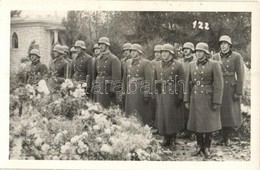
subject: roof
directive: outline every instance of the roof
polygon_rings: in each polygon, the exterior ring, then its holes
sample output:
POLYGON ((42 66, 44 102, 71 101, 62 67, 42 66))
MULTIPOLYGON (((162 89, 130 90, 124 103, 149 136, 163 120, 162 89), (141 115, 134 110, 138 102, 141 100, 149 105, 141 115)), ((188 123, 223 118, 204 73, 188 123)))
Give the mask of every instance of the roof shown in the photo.
POLYGON ((11 28, 29 27, 45 27, 47 31, 48 30, 65 30, 65 28, 61 23, 61 22, 56 21, 49 18, 38 18, 40 19, 32 18, 12 17, 11 20, 11 28))

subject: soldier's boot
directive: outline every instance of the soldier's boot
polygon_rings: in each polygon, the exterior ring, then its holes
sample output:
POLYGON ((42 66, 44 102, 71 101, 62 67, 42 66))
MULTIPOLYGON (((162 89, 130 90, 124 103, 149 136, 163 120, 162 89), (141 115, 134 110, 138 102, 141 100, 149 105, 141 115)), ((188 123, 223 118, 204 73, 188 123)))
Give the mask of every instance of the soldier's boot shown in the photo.
POLYGON ((197 143, 196 150, 190 154, 193 156, 197 156, 201 154, 202 154, 203 148, 203 142, 204 144, 203 139, 203 134, 201 133, 196 133, 196 137, 197 143))
POLYGON ((164 139, 161 145, 165 147, 169 146, 170 144, 170 140, 168 135, 164 135, 164 139))
POLYGON ((204 153, 204 158, 206 159, 210 159, 211 157, 211 153, 210 148, 207 147, 207 149, 206 147, 203 153, 204 153))
POLYGON ((196 135, 195 134, 191 132, 191 134, 189 140, 191 141, 195 141, 196 139, 196 135))
POLYGON ((217 145, 223 145, 224 143, 224 134, 222 128, 220 131, 219 129, 218 138, 217 145))
POLYGON ((228 148, 231 144, 230 136, 231 130, 229 128, 225 128, 223 131, 223 139, 225 146, 228 146, 228 148))

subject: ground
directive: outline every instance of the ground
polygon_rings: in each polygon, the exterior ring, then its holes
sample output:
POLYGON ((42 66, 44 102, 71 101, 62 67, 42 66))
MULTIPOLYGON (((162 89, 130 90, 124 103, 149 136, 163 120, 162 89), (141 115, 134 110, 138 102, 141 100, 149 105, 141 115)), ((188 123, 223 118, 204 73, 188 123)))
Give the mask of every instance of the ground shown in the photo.
MULTIPOLYGON (((217 145, 217 141, 215 140, 212 141, 212 145, 211 150, 212 154, 212 158, 207 160, 208 161, 250 161, 250 142, 248 141, 242 141, 241 142, 239 138, 233 138, 232 143, 232 145, 228 147, 224 146, 217 145)), ((201 156, 191 156, 191 153, 195 150, 196 142, 197 141, 191 141, 187 139, 177 139, 177 142, 176 149, 163 148, 163 155, 161 155, 163 160, 166 161, 207 161, 201 156)), ((163 138, 160 136, 156 135, 156 138, 162 142, 163 138)))

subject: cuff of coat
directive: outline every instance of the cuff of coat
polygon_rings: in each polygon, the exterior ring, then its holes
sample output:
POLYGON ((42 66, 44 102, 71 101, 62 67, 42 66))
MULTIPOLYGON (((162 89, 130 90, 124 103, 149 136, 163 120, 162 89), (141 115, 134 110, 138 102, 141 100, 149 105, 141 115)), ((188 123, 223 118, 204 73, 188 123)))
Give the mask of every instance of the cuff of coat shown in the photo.
POLYGON ((147 98, 151 97, 151 94, 147 93, 146 94, 145 92, 144 97, 147 98))

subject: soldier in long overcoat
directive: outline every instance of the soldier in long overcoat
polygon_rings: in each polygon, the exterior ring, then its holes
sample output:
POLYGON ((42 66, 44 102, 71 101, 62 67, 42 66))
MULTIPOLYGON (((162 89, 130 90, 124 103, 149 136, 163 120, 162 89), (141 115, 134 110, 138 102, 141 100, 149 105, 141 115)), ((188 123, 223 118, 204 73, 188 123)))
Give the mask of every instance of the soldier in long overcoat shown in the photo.
POLYGON ((46 65, 40 62, 41 55, 40 54, 38 49, 32 49, 29 54, 29 58, 31 62, 31 64, 28 72, 26 78, 27 76, 27 83, 30 84, 36 84, 42 79, 44 79, 44 76, 48 73, 48 69, 46 65))
MULTIPOLYGON (((100 48, 98 44, 94 44, 93 49, 93 70, 94 68, 93 73, 93 79, 95 76, 95 67, 97 59, 101 53, 100 48)), ((92 92, 91 94, 92 96, 91 97, 94 102, 98 101, 96 99, 96 94, 95 96, 92 92)))
POLYGON ((224 82, 224 88, 222 104, 220 110, 221 116, 222 130, 222 134, 224 139, 223 141, 227 147, 230 145, 230 136, 234 128, 240 127, 241 123, 241 96, 243 93, 244 71, 244 64, 242 56, 238 53, 231 50, 232 45, 231 38, 225 35, 220 37, 219 41, 219 45, 221 49, 221 51, 213 56, 213 59, 220 62, 223 74, 224 82))
POLYGON ((142 46, 138 44, 132 44, 131 49, 131 54, 132 58, 126 61, 126 69, 124 73, 123 82, 124 86, 125 98, 126 102, 125 103, 125 111, 127 115, 133 114, 137 114, 140 118, 144 124, 146 124, 150 125, 151 123, 151 97, 153 85, 153 69, 151 64, 150 61, 142 57, 143 52, 142 50, 142 46))
POLYGON ((67 61, 69 65, 68 70, 68 78, 71 78, 72 76, 72 66, 73 62, 72 64, 72 59, 70 59, 69 50, 68 46, 64 45, 63 47, 62 45, 64 53, 63 58, 67 61))
POLYGON ((77 52, 77 56, 73 62, 72 67, 72 79, 75 79, 76 81, 80 81, 88 83, 87 84, 86 91, 87 89, 87 95, 90 96, 92 84, 93 78, 93 61, 91 56, 85 52, 86 48, 85 43, 84 41, 78 40, 77 42, 76 40, 74 47, 76 48, 77 52))
POLYGON ((69 67, 69 63, 63 58, 64 52, 63 47, 60 45, 58 44, 54 46, 53 51, 53 60, 50 67, 50 72, 51 70, 52 74, 55 78, 55 82, 59 84, 64 83, 62 82, 66 81, 64 80, 69 78, 69 71, 68 73, 69 67))
MULTIPOLYGON (((190 42, 185 42, 182 48, 182 49, 184 57, 180 61, 182 62, 184 69, 185 73, 185 77, 186 77, 188 70, 189 64, 194 61, 196 60, 196 56, 194 54, 195 49, 194 44, 190 42)), ((187 130, 187 126, 189 115, 189 110, 184 106, 183 105, 182 110, 184 114, 185 122, 185 130, 181 135, 181 137, 185 138, 189 138, 191 140, 195 140, 195 135, 191 132, 187 130)))
POLYGON ((206 158, 210 158, 210 151, 212 132, 216 131, 221 129, 220 106, 222 102, 223 88, 223 79, 221 69, 219 62, 209 59, 208 56, 209 54, 210 56, 208 44, 201 42, 196 45, 196 52, 197 60, 189 64, 188 74, 186 78, 184 100, 186 107, 190 109, 187 129, 196 133, 197 142, 197 146, 196 151, 191 154, 194 156, 201 154, 206 158))
MULTIPOLYGON (((122 80, 123 78, 124 72, 126 68, 126 61, 130 59, 131 59, 131 45, 133 44, 129 43, 125 43, 123 46, 123 48, 122 52, 123 52, 121 60, 121 70, 122 80)), ((119 97, 120 107, 124 112, 125 110, 125 95, 124 95, 121 93, 119 97)))
POLYGON ((97 102, 101 104, 103 107, 107 108, 113 104, 117 104, 117 101, 118 93, 120 93, 121 83, 121 64, 119 59, 114 54, 113 55, 109 49, 110 45, 111 46, 108 38, 106 37, 101 37, 98 42, 101 52, 95 63, 95 86, 93 89, 94 94, 97 102))
POLYGON ((176 143, 176 133, 184 129, 184 115, 182 112, 182 107, 181 107, 183 100, 183 89, 185 82, 184 69, 182 63, 174 58, 173 46, 169 44, 164 44, 162 47, 162 61, 158 62, 155 66, 155 84, 157 95, 157 106, 155 122, 155 126, 157 127, 159 134, 164 135, 164 139, 163 146, 171 146, 176 143))
MULTIPOLYGON (((155 68, 156 64, 162 60, 161 53, 161 51, 162 45, 156 45, 154 48, 154 58, 155 59, 151 60, 152 67, 153 65, 153 69, 155 72, 155 68)), ((156 94, 154 92, 152 95, 151 103, 152 101, 151 107, 152 105, 152 111, 151 109, 152 113, 151 111, 152 115, 152 124, 155 129, 155 118, 157 106, 156 98, 156 94)))

